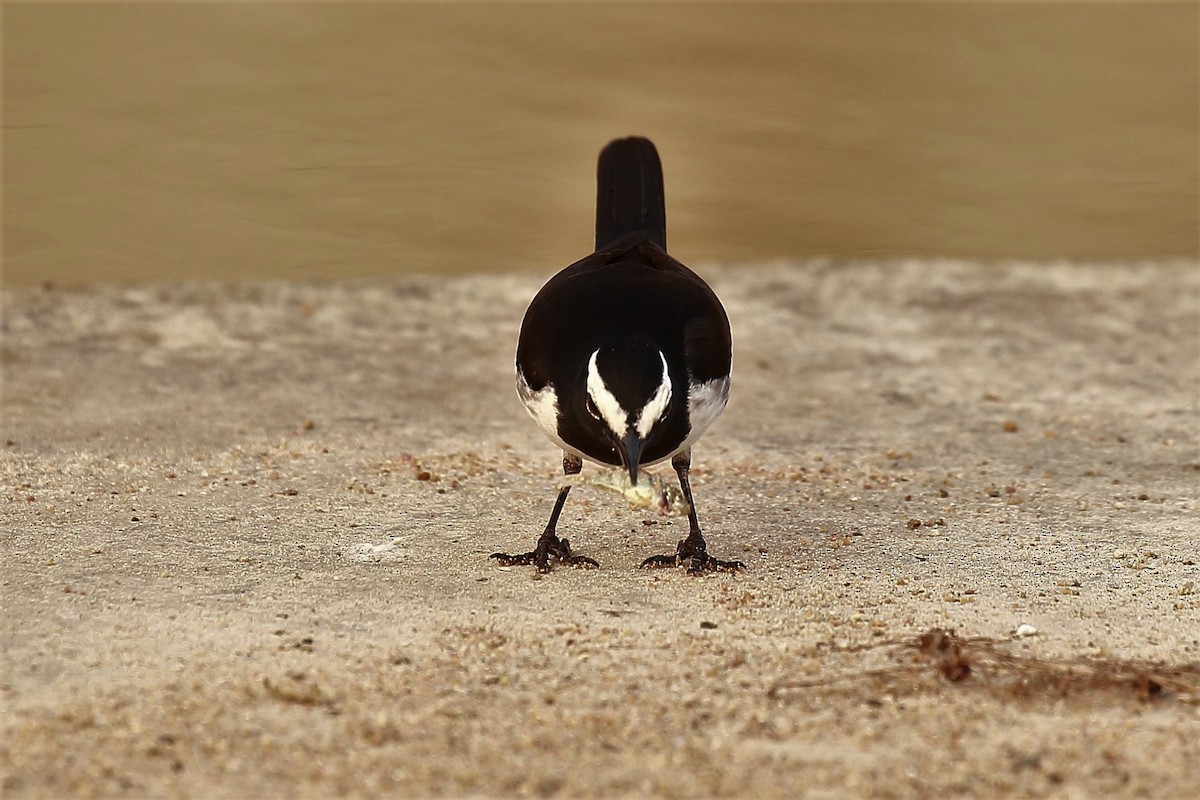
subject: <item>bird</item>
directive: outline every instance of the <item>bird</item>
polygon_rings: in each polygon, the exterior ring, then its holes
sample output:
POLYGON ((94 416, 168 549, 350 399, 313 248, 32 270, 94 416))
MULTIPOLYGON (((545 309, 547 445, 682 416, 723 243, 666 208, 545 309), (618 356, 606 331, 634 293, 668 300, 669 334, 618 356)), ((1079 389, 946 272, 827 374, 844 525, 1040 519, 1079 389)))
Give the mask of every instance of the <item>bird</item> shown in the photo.
MULTIPOLYGON (((641 563, 642 568, 681 567, 693 574, 744 570, 743 562, 722 560, 710 555, 697 516, 689 479, 692 447, 728 404, 732 356, 729 317, 716 294, 702 278, 667 253, 665 202, 662 165, 655 145, 648 138, 633 136, 614 140, 603 148, 598 159, 595 252, 565 267, 542 286, 528 306, 521 325, 516 352, 516 390, 529 415, 561 452, 564 477, 580 474, 584 460, 625 470, 634 485, 642 468, 670 460, 689 508, 689 532, 671 554, 650 556, 641 563)), ((548 521, 532 552, 491 554, 502 566, 533 565, 540 573, 550 572, 552 563, 598 568, 596 560, 572 551, 569 539, 558 537, 557 524, 571 487, 568 480, 560 489, 548 521)))

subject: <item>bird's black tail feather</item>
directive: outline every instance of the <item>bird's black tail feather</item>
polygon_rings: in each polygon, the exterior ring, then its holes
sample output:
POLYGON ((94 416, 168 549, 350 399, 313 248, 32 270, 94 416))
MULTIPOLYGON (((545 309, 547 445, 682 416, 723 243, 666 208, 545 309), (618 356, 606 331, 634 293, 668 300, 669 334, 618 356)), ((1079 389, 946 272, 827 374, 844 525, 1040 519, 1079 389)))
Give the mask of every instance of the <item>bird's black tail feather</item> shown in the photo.
POLYGON ((600 250, 622 236, 635 232, 645 232, 651 241, 666 251, 665 206, 661 161, 651 140, 640 137, 630 137, 612 141, 601 152, 598 165, 598 188, 596 230, 596 249, 600 250))

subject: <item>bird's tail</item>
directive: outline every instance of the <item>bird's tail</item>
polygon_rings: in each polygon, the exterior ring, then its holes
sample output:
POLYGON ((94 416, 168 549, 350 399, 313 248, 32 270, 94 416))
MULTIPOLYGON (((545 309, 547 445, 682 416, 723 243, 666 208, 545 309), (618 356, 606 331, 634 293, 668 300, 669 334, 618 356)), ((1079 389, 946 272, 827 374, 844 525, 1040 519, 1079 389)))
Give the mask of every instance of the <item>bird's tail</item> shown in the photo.
POLYGON ((645 232, 649 240, 666 250, 664 185, 660 160, 653 142, 643 137, 630 137, 612 141, 601 152, 598 165, 598 189, 596 227, 596 249, 600 250, 622 236, 636 232, 645 232))

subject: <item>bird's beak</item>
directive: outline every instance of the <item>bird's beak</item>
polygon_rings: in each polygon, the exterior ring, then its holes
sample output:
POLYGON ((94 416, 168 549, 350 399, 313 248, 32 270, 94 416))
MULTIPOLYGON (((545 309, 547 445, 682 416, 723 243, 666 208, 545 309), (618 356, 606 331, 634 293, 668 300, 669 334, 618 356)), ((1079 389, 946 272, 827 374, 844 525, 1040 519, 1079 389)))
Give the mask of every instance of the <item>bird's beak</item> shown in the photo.
POLYGON ((631 427, 620 443, 620 452, 625 465, 629 472, 631 483, 637 485, 639 459, 645 443, 631 427))

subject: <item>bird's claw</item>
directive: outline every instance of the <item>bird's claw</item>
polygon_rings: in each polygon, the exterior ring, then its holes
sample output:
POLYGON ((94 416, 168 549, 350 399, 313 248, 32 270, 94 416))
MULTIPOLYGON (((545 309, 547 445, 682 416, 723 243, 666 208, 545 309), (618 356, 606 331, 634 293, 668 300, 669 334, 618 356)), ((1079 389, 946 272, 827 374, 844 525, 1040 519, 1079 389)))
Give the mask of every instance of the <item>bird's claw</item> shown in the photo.
POLYGON ((588 557, 571 553, 569 540, 543 537, 534 551, 513 555, 502 553, 493 553, 489 558, 496 559, 501 566, 534 565, 538 572, 543 574, 551 572, 551 561, 573 567, 592 569, 600 567, 598 562, 588 557))
POLYGON ((738 572, 746 569, 744 563, 737 561, 724 561, 709 555, 703 546, 693 547, 686 539, 678 544, 676 553, 672 555, 655 555, 644 560, 639 567, 643 569, 650 569, 672 567, 685 567, 689 575, 701 575, 714 572, 738 572))

